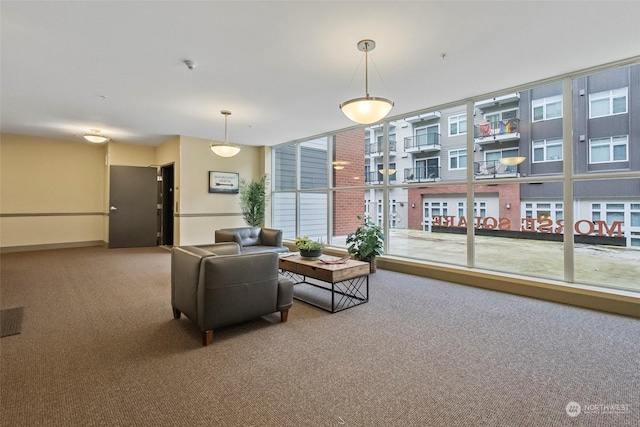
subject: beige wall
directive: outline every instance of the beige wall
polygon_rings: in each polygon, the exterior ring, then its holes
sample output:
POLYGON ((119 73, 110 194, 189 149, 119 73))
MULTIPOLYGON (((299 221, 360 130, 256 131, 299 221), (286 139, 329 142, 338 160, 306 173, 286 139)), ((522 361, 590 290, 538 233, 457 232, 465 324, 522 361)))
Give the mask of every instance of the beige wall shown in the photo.
POLYGON ((241 178, 251 180, 258 179, 267 171, 266 160, 269 156, 264 148, 243 146, 240 154, 231 158, 220 158, 209 150, 209 141, 196 138, 175 136, 156 147, 114 142, 103 145, 92 145, 79 140, 55 140, 30 136, 2 135, 0 147, 0 249, 5 250, 18 250, 29 248, 103 243, 108 241, 109 165, 142 166, 174 164, 175 194, 174 245, 187 245, 213 242, 215 229, 245 225, 240 212, 238 195, 208 193, 208 171, 238 172, 241 178))
POLYGON ((156 147, 143 145, 114 142, 112 141, 108 143, 108 159, 109 165, 132 166, 138 166, 145 167, 155 165, 156 157, 156 147))
POLYGON ((230 158, 222 158, 212 153, 209 147, 209 141, 202 139, 182 136, 180 140, 180 156, 182 167, 180 171, 180 209, 179 213, 180 223, 180 236, 179 245, 191 245, 209 243, 214 242, 214 231, 219 228, 236 227, 246 225, 240 213, 239 198, 238 194, 213 194, 208 192, 208 171, 237 172, 240 178, 251 180, 260 178, 264 167, 262 151, 259 147, 243 146, 239 154, 230 158))
POLYGON ((104 202, 103 198, 105 171, 105 147, 72 140, 60 140, 14 135, 0 135, 0 247, 8 247, 77 242, 93 242, 103 240, 104 202))

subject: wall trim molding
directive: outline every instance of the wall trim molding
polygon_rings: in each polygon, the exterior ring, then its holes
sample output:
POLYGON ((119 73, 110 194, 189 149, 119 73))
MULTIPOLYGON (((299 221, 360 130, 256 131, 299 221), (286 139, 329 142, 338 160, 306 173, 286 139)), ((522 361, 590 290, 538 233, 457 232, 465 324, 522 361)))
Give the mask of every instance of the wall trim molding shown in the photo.
POLYGON ((223 217, 238 216, 242 216, 242 213, 196 213, 186 214, 182 213, 177 213, 173 215, 176 217, 186 218, 205 217, 223 217))
POLYGON ((100 212, 49 212, 47 213, 1 213, 0 218, 25 217, 52 217, 75 216, 108 216, 108 213, 100 212))
POLYGON ((108 246, 107 242, 100 240, 94 240, 96 241, 72 242, 43 244, 20 246, 0 247, 0 253, 7 253, 20 252, 41 250, 62 249, 82 247, 98 246, 102 246, 106 247, 108 246))

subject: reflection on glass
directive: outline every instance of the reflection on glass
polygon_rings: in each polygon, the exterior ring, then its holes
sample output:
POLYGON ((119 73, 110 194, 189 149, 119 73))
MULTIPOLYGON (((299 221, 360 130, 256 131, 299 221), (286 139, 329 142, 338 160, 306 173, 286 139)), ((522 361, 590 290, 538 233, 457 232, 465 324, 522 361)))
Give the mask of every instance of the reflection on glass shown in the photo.
POLYGON ((361 222, 357 217, 365 215, 365 203, 363 203, 365 190, 345 190, 341 191, 335 191, 332 193, 333 197, 333 225, 331 245, 337 247, 346 248, 346 236, 354 232, 361 222))
POLYGON ((327 169, 327 138, 320 138, 318 139, 304 142, 300 144, 300 160, 301 164, 300 177, 301 189, 328 188, 327 169))
POLYGON ((313 240, 320 240, 327 243, 327 194, 324 192, 304 192, 300 194, 300 205, 299 209, 300 215, 299 236, 306 236, 313 240))
POLYGON ((273 172, 273 182, 274 190, 278 191, 285 190, 295 190, 297 181, 296 172, 296 153, 297 145, 292 145, 294 144, 276 148, 273 154, 274 163, 273 172))
POLYGON ((364 136, 369 134, 369 130, 365 133, 364 129, 361 128, 338 133, 333 138, 333 151, 331 155, 333 186, 338 188, 364 185, 368 182, 370 170, 369 168, 370 154, 372 150, 378 150, 378 144, 370 144, 369 139, 364 136))
POLYGON ((541 184, 526 184, 511 183, 507 184, 475 185, 474 190, 475 203, 473 223, 475 231, 475 266, 489 270, 562 280, 564 273, 563 242, 563 212, 562 193, 557 191, 560 182, 549 182, 541 184), (537 200, 533 197, 540 192, 548 195, 546 200, 537 200))
MULTIPOLYGON (((461 203, 465 203, 466 193, 463 185, 436 186, 425 187, 390 188, 389 198, 388 241, 388 254, 414 259, 461 265, 466 265, 466 237, 457 220, 456 207, 461 203)), ((382 218, 376 218, 377 222, 382 223, 382 218)))
POLYGON ((284 193, 274 193, 271 198, 272 204, 272 227, 274 228, 283 230, 283 239, 295 239, 296 235, 296 194, 293 192, 288 192, 284 193))
POLYGON ((604 180, 577 181, 574 186, 574 200, 575 220, 573 230, 575 238, 575 282, 640 291, 640 251, 635 248, 640 247, 640 179, 612 179, 604 180))

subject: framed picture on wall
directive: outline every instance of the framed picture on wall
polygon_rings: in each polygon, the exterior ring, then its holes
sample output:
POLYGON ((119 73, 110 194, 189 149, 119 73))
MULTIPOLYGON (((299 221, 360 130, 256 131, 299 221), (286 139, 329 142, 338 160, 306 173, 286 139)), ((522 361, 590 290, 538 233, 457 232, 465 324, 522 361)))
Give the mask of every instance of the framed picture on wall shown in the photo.
POLYGON ((213 171, 209 171, 209 193, 216 193, 237 194, 239 191, 239 174, 237 173, 213 171))

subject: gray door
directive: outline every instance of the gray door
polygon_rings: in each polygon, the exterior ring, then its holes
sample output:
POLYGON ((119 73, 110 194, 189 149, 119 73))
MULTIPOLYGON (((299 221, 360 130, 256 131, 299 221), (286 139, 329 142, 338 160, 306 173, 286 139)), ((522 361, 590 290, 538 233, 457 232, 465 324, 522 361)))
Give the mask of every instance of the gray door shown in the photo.
POLYGON ((109 248, 157 246, 158 213, 157 208, 157 172, 155 168, 126 166, 110 166, 109 244, 109 248))

